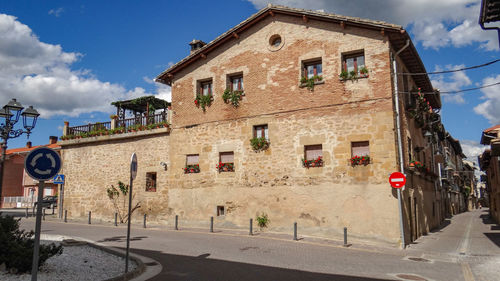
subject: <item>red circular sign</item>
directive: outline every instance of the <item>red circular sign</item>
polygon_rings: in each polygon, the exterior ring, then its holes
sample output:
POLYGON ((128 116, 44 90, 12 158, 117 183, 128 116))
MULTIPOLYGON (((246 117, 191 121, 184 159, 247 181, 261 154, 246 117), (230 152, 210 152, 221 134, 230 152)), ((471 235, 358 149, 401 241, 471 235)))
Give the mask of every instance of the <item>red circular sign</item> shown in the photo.
POLYGON ((401 188, 405 185, 406 181, 406 178, 404 174, 399 172, 395 172, 390 175, 389 180, 390 185, 394 188, 401 188))

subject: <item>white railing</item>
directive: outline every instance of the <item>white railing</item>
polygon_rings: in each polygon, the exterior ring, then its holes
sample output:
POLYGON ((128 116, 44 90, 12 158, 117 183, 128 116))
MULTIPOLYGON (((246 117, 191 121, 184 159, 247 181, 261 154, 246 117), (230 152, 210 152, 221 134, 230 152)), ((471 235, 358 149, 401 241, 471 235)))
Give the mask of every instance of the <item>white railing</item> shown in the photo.
POLYGON ((19 208, 32 207, 33 203, 37 201, 37 197, 35 196, 31 197, 17 196, 13 196, 11 197, 4 197, 3 200, 3 207, 6 208, 19 208))

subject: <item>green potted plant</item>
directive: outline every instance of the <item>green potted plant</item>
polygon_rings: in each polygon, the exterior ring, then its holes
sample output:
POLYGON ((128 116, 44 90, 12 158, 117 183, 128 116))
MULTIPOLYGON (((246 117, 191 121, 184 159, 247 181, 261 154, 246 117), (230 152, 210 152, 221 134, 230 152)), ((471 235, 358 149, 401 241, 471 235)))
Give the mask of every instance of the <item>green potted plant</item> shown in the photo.
POLYGON ((360 67, 359 74, 360 72, 360 77, 368 77, 368 70, 364 65, 361 69, 360 67))
POLYGON ((305 76, 302 77, 300 81, 301 82, 301 86, 304 87, 304 86, 308 88, 311 92, 312 91, 314 90, 314 86, 317 81, 322 81, 322 76, 314 75, 313 77, 309 78, 308 78, 305 76))
POLYGON ((346 70, 342 70, 340 74, 339 73, 339 78, 344 81, 348 79, 349 78, 349 74, 346 70))
POLYGON ((265 150, 269 148, 270 142, 264 137, 256 137, 251 139, 250 138, 250 143, 254 151, 256 151, 265 150))
POLYGON ((356 80, 358 79, 358 75, 356 71, 354 70, 353 70, 349 72, 349 79, 356 80))
POLYGON ((355 155, 357 156, 353 156, 350 160, 351 164, 353 167, 359 165, 365 165, 365 166, 369 164, 370 162, 370 157, 369 155, 359 156, 355 155))

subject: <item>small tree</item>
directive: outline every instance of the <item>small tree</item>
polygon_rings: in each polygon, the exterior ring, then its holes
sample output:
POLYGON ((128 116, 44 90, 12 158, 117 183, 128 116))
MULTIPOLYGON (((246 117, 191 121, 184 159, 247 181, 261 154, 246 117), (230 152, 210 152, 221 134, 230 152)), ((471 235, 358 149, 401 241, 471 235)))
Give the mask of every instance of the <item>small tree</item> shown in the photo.
MULTIPOLYGON (((118 181, 118 188, 111 184, 111 187, 107 189, 107 193, 108 197, 112 202, 116 212, 119 215, 120 223, 124 223, 128 221, 128 209, 126 204, 128 200, 129 185, 125 185, 122 181, 118 181), (120 196, 120 195, 121 195, 122 199, 120 203, 120 196), (122 208, 119 204, 122 203, 122 208)), ((131 216, 135 210, 141 207, 138 201, 131 209, 131 216)), ((132 200, 133 200, 135 196, 133 193, 132 200)))
MULTIPOLYGON (((7 270, 13 273, 19 273, 30 272, 32 268, 32 264, 34 244, 34 231, 26 232, 23 230, 19 230, 19 223, 20 219, 15 219, 11 216, 2 216, 0 212, 0 265, 5 264, 7 270)), ((39 267, 43 265, 48 258, 62 253, 62 246, 57 246, 53 243, 46 245, 40 245, 39 252, 39 267)))

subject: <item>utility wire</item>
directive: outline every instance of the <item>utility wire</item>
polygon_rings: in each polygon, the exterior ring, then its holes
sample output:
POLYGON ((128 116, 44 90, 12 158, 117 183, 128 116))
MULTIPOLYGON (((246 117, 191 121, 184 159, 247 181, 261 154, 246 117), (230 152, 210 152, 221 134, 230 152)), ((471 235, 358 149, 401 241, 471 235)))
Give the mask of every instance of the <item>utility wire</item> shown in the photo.
MULTIPOLYGON (((438 92, 441 94, 455 94, 463 92, 476 90, 493 86, 500 85, 500 82, 496 82, 496 83, 485 85, 478 87, 465 89, 461 90, 453 91, 448 91, 438 92)), ((407 94, 418 94, 418 92, 400 92, 398 93, 407 94)), ((434 92, 419 92, 422 94, 437 94, 434 92)))
POLYGON ((403 75, 407 75, 411 76, 418 75, 424 75, 441 74, 450 73, 474 69, 486 66, 496 63, 500 61, 500 59, 495 59, 497 60, 492 61, 479 65, 452 70, 440 71, 435 72, 419 73, 399 73, 397 74, 403 75))

